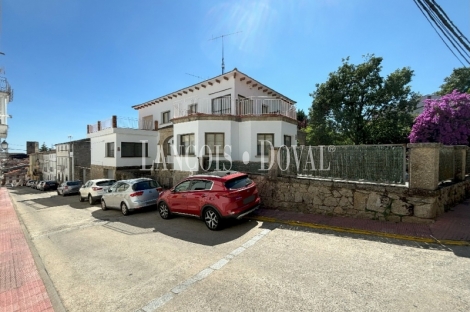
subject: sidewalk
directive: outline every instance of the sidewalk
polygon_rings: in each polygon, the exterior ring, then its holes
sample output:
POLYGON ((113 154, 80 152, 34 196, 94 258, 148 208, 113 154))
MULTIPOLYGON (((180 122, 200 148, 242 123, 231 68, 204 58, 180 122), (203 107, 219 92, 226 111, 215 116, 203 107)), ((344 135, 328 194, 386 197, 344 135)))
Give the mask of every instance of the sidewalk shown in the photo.
POLYGON ((1 186, 0 191, 0 311, 11 312, 22 311, 54 311, 45 286, 40 276, 32 254, 13 206, 6 188, 1 186))
POLYGON ((470 198, 462 203, 455 206, 449 211, 438 217, 436 221, 432 224, 398 223, 374 220, 345 217, 307 214, 275 210, 266 208, 255 211, 252 215, 248 216, 251 219, 268 222, 274 222, 299 226, 360 234, 370 235, 431 243, 438 243, 456 245, 470 245, 470 198))

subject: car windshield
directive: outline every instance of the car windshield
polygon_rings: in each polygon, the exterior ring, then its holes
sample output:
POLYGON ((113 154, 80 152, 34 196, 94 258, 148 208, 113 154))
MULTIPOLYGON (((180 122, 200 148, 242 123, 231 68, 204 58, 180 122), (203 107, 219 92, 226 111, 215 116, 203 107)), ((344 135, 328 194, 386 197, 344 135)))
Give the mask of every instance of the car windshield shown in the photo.
POLYGON ((72 186, 76 185, 80 185, 80 182, 78 181, 75 181, 71 182, 67 182, 67 185, 72 186))
POLYGON ((134 184, 133 183, 132 189, 135 191, 145 190, 150 189, 154 189, 159 187, 158 183, 156 181, 152 180, 148 180, 146 181, 141 181, 134 184))
POLYGON ((230 180, 225 183, 225 185, 227 189, 239 189, 247 186, 251 184, 252 182, 252 180, 247 177, 249 176, 242 176, 230 180))

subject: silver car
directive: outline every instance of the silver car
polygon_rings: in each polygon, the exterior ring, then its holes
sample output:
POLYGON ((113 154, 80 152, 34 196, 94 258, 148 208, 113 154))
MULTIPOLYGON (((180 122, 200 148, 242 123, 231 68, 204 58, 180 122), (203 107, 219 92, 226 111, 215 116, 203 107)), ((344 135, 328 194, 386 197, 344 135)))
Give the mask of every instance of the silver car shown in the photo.
POLYGON ((101 198, 114 183, 117 181, 113 179, 96 179, 94 180, 90 180, 85 183, 79 190, 79 202, 83 202, 86 198, 91 206, 92 205, 101 198))
POLYGON ((108 208, 119 208, 123 215, 127 215, 132 211, 149 206, 156 205, 159 194, 162 190, 159 184, 154 180, 147 178, 137 178, 139 179, 122 180, 115 183, 101 198, 101 207, 104 211, 108 208))
POLYGON ((65 196, 71 194, 75 194, 79 193, 79 190, 82 185, 82 182, 79 180, 75 181, 69 181, 61 183, 57 189, 57 194, 60 195, 65 196))

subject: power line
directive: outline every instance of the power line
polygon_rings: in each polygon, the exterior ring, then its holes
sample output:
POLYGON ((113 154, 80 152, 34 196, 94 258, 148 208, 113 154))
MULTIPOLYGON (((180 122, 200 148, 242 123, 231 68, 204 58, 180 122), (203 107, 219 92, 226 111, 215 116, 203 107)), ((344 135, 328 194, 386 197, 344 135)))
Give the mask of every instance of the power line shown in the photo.
POLYGON ((461 64, 465 67, 465 65, 462 61, 453 50, 456 50, 464 61, 470 64, 470 46, 462 39, 468 40, 453 23, 438 4, 433 0, 413 0, 418 8, 428 21, 441 39, 454 56, 458 59, 461 64), (452 49, 441 35, 442 34, 453 47, 454 49, 452 49), (440 32, 435 27, 439 28, 440 32))
POLYGON ((456 32, 454 28, 451 26, 446 18, 444 18, 440 11, 437 9, 435 5, 428 0, 424 0, 428 6, 432 14, 437 21, 438 25, 442 26, 444 28, 444 32, 447 38, 449 39, 456 49, 461 50, 469 57, 468 51, 470 51, 470 47, 464 42, 456 32), (452 41, 459 46, 460 47, 455 47, 452 41))

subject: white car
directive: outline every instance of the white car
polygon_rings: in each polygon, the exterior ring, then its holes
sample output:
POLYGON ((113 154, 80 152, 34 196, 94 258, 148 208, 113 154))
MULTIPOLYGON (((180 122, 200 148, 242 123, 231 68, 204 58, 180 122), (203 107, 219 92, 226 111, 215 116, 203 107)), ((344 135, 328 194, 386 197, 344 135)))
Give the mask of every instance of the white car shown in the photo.
POLYGON ((79 199, 81 203, 86 199, 89 203, 91 205, 100 200, 103 194, 107 193, 107 190, 117 181, 113 179, 93 179, 95 180, 90 180, 85 183, 79 190, 79 199))
POLYGON ((102 196, 101 201, 101 207, 104 211, 109 208, 119 208, 123 215, 127 215, 132 211, 142 208, 152 206, 156 206, 159 194, 162 190, 161 186, 156 181, 149 178, 135 178, 137 179, 123 180, 119 181, 109 188, 107 193, 102 196))

